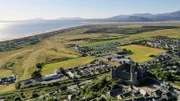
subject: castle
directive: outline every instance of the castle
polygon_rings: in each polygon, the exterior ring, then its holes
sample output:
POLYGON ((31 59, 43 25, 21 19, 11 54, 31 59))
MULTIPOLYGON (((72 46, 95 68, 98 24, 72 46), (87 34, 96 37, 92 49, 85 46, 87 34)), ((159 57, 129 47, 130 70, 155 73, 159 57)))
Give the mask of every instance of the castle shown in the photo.
POLYGON ((121 65, 122 66, 112 68, 111 71, 112 79, 120 79, 128 82, 125 82, 132 85, 134 85, 138 84, 138 81, 144 77, 145 77, 146 70, 147 69, 141 66, 142 65, 134 64, 129 64, 125 63, 121 65))

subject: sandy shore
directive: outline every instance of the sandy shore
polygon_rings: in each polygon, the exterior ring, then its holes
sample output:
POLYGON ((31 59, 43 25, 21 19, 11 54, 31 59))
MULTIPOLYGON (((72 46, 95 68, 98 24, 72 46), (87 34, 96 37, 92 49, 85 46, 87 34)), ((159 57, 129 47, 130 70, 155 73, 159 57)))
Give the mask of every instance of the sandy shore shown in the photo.
POLYGON ((51 32, 58 31, 66 29, 80 26, 89 25, 96 25, 100 24, 98 25, 105 24, 123 24, 121 25, 126 24, 145 24, 149 25, 154 24, 179 24, 180 22, 180 21, 164 21, 160 22, 83 22, 82 24, 78 25, 71 26, 67 27, 60 28, 46 31, 36 33, 32 33, 27 35, 14 37, 12 38, 0 39, 0 42, 11 40, 21 38, 32 36, 42 34, 46 34, 51 32))
POLYGON ((51 32, 58 31, 71 28, 76 27, 82 26, 85 25, 90 25, 86 23, 84 24, 76 25, 67 27, 57 28, 59 29, 54 29, 46 31, 39 32, 26 35, 22 36, 20 36, 9 38, 0 39, 0 42, 11 40, 21 38, 32 36, 43 34, 46 34, 51 32))

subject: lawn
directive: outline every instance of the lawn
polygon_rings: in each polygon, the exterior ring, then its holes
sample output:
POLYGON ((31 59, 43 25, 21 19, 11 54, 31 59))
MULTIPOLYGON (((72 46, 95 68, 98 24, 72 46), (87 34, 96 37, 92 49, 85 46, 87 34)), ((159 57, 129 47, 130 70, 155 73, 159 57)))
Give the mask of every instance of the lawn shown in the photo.
POLYGON ((15 90, 15 84, 11 84, 7 86, 5 85, 0 85, 0 93, 3 93, 8 92, 14 90, 15 90))
POLYGON ((11 70, 1 69, 0 70, 0 78, 7 77, 7 76, 11 76, 12 75, 12 71, 11 70))
POLYGON ((60 69, 58 68, 63 67, 65 69, 73 68, 78 66, 87 64, 88 63, 93 61, 95 59, 91 57, 80 57, 82 58, 73 59, 61 62, 54 63, 45 65, 45 66, 42 70, 42 75, 44 75, 52 73, 57 69, 60 69))
POLYGON ((129 45, 127 46, 123 46, 119 48, 123 49, 124 48, 132 51, 134 53, 128 56, 133 60, 133 61, 141 63, 144 62, 148 61, 154 58, 150 57, 149 56, 153 54, 154 55, 160 54, 165 52, 167 51, 159 49, 147 47, 138 45, 129 45))

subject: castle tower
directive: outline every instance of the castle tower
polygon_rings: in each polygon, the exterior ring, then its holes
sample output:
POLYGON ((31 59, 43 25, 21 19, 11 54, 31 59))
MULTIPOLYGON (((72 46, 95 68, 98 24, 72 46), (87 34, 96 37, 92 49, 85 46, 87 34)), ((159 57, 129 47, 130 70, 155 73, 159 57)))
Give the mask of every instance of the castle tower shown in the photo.
POLYGON ((137 82, 137 72, 135 72, 135 66, 131 65, 130 68, 130 80, 133 82, 137 82))
POLYGON ((130 80, 133 81, 134 68, 135 67, 131 65, 130 68, 130 80))

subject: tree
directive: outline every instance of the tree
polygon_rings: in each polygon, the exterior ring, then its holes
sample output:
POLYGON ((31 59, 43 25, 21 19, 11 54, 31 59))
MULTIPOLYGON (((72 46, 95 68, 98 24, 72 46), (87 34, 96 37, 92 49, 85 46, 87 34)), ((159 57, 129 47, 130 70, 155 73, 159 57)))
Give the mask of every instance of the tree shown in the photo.
POLYGON ((18 89, 19 89, 21 85, 20 82, 18 82, 15 84, 15 88, 18 89))
POLYGON ((46 100, 48 101, 53 101, 55 100, 51 97, 46 100))
POLYGON ((60 67, 59 70, 63 75, 67 75, 65 70, 63 69, 65 68, 60 67))
POLYGON ((32 96, 32 98, 36 98, 40 96, 36 93, 33 93, 32 96))
POLYGON ((157 57, 153 54, 152 54, 150 55, 148 56, 150 57, 157 57))
POLYGON ((41 69, 42 69, 43 65, 42 63, 37 63, 36 66, 36 68, 41 69))
POLYGON ((34 71, 31 76, 32 76, 33 79, 38 79, 42 77, 41 73, 39 72, 41 71, 34 71))
POLYGON ((98 100, 99 101, 107 101, 106 98, 105 99, 102 95, 98 100))
POLYGON ((17 95, 14 99, 14 101, 22 101, 20 97, 18 96, 17 95))
POLYGON ((112 86, 111 90, 118 89, 118 88, 122 88, 119 84, 118 82, 112 82, 112 86))

